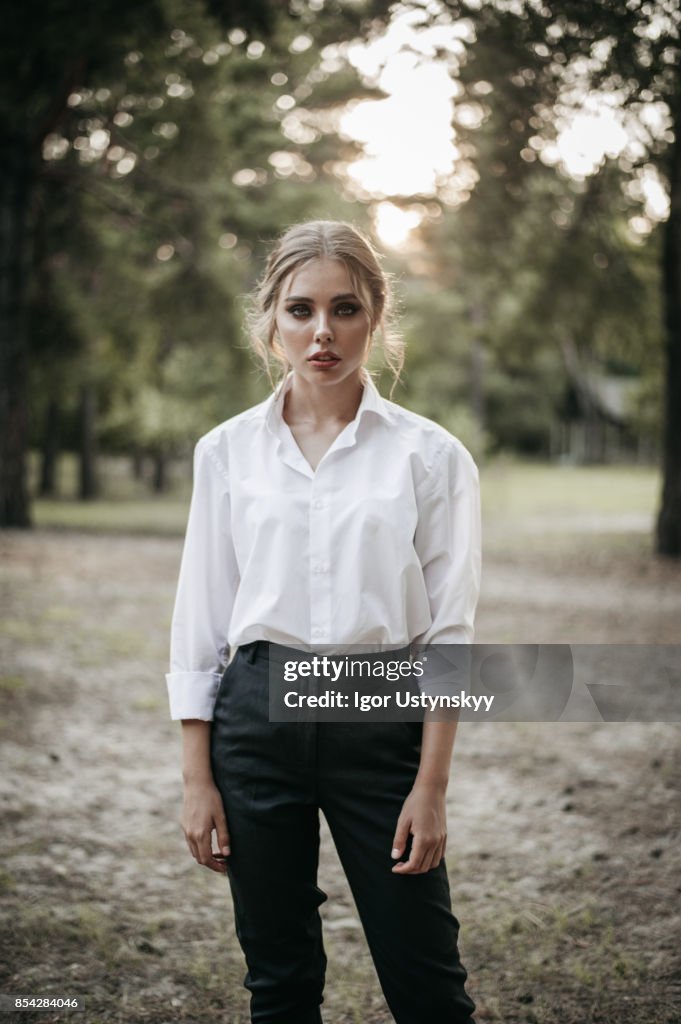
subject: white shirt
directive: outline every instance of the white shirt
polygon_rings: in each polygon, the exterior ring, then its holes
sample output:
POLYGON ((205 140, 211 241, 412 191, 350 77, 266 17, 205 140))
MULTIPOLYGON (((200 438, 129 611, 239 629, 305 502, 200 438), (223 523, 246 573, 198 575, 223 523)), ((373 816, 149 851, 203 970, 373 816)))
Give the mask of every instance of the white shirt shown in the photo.
POLYGON ((171 629, 170 672, 166 675, 172 719, 212 719, 218 687, 232 648, 258 639, 306 649, 319 644, 330 654, 334 645, 376 645, 371 649, 392 649, 415 643, 472 643, 481 572, 480 481, 474 459, 460 440, 435 423, 383 398, 367 373, 356 418, 342 430, 313 471, 282 415, 284 395, 293 382, 291 372, 279 391, 261 403, 225 421, 200 438, 194 450, 194 483, 171 629))

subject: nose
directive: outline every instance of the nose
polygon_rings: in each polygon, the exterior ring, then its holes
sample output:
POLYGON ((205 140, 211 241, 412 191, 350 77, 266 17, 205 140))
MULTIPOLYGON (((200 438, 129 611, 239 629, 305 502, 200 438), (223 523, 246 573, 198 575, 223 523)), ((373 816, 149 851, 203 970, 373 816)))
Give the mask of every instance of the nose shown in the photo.
POLYGON ((320 311, 315 328, 315 335, 314 333, 315 342, 322 344, 327 341, 330 342, 333 340, 333 336, 329 322, 325 313, 320 311))

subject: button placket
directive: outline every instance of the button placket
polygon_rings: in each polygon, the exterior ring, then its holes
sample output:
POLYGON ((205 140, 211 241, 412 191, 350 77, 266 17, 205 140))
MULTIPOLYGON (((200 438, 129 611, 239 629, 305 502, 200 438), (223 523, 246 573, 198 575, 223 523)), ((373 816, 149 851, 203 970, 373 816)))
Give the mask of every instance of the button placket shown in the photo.
POLYGON ((330 498, 319 488, 313 486, 310 503, 310 512, 309 579, 311 640, 319 642, 328 642, 331 637, 331 585, 330 564, 331 560, 330 543, 330 498))

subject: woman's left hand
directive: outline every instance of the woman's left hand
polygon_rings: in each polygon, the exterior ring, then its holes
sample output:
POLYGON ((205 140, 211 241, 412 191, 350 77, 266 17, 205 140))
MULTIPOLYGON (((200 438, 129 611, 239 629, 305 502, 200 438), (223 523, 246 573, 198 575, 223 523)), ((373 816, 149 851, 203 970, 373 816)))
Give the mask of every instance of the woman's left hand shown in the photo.
POLYGON ((446 810, 446 789, 439 785, 416 781, 404 803, 398 821, 393 843, 392 858, 400 857, 404 853, 410 833, 412 837, 412 845, 409 859, 405 862, 396 864, 392 869, 393 873, 404 874, 425 873, 438 865, 444 855, 447 837, 446 810))

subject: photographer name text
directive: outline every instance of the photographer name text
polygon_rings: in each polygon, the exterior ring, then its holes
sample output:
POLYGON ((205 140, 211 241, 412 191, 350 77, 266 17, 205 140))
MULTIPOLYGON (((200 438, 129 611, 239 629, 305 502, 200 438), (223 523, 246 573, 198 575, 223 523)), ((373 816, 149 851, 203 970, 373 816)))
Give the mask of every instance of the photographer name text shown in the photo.
POLYGON ((421 693, 417 695, 409 691, 399 692, 392 694, 366 694, 355 691, 349 694, 338 690, 327 690, 322 693, 313 695, 291 690, 284 693, 284 703, 287 708, 330 708, 347 709, 352 707, 361 711, 392 707, 403 709, 410 708, 421 708, 429 710, 467 708, 477 711, 482 707, 489 713, 494 697, 485 695, 479 696, 473 695, 464 690, 454 694, 440 695, 421 693))

